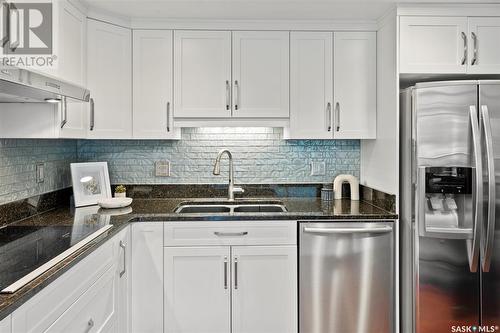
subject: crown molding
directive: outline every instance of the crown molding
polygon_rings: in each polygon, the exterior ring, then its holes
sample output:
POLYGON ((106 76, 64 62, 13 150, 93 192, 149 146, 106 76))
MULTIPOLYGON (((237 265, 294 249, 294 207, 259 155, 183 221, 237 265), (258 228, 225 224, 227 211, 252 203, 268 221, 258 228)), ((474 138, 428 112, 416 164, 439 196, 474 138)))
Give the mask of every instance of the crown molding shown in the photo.
POLYGON ((467 17, 480 16, 500 16, 500 3, 465 4, 467 3, 459 4, 456 3, 452 4, 398 4, 397 9, 397 15, 400 16, 463 16, 467 17))
POLYGON ((133 18, 130 25, 134 29, 174 29, 219 30, 301 30, 320 31, 324 30, 347 31, 376 31, 378 23, 374 20, 223 20, 201 19, 163 19, 141 18, 133 18))

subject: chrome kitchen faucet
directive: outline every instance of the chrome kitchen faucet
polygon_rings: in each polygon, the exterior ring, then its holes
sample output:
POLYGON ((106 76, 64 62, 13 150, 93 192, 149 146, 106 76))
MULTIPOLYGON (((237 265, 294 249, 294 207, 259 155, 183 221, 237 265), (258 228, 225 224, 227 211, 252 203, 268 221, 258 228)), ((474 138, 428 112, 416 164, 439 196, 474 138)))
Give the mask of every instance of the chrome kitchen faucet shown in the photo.
POLYGON ((218 154, 215 161, 213 172, 214 175, 220 175, 220 161, 223 154, 226 153, 229 159, 229 177, 228 196, 228 200, 230 201, 234 201, 234 193, 243 193, 244 189, 240 187, 235 187, 234 184, 234 177, 233 160, 232 155, 230 151, 226 149, 222 149, 218 154))

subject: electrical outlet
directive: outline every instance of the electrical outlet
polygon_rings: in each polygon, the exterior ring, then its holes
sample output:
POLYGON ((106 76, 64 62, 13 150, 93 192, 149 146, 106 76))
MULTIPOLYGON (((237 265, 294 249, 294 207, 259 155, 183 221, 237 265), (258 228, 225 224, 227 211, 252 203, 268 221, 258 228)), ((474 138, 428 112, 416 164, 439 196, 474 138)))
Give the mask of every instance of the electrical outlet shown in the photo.
POLYGON ((43 183, 44 181, 44 164, 43 162, 40 162, 36 163, 36 182, 39 183, 43 183))
POLYGON ((163 161, 156 161, 155 164, 155 176, 158 177, 169 177, 170 175, 170 161, 166 160, 161 160, 163 161))
POLYGON ((326 174, 326 165, 325 161, 311 161, 311 176, 321 176, 326 174))

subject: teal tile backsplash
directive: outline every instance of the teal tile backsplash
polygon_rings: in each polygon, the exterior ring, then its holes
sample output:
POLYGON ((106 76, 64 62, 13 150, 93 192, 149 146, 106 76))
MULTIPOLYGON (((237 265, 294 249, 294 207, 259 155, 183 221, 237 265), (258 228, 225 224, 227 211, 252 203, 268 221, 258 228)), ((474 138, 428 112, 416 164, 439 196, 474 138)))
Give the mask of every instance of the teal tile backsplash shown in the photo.
POLYGON ((212 174, 213 164, 218 151, 223 148, 229 149, 233 155, 236 182, 241 183, 331 182, 337 174, 348 173, 359 177, 360 151, 360 140, 283 140, 283 130, 279 128, 183 128, 180 141, 140 140, 102 140, 96 141, 84 140, 78 141, 78 158, 82 161, 108 161, 112 184, 207 183, 226 183, 228 164, 225 156, 223 158, 220 177, 212 174), (154 177, 154 163, 158 160, 169 160, 171 164, 171 177, 154 177), (326 175, 318 176, 311 176, 311 161, 326 161, 326 175))
POLYGON ((17 200, 71 186, 71 181, 69 164, 77 161, 76 140, 50 140, 20 139, 16 140, 6 139, 0 139, 0 204, 17 200), (40 162, 44 163, 44 183, 36 183, 36 164, 40 162))
POLYGON ((109 163, 111 184, 162 184, 203 183, 227 183, 227 158, 223 158, 220 177, 212 175, 213 164, 218 151, 223 148, 227 148, 233 153, 236 183, 275 183, 330 182, 337 174, 348 173, 359 177, 360 159, 360 140, 283 140, 283 130, 279 128, 182 128, 182 139, 178 141, 156 140, 36 140, 32 139, 8 140, 0 140, 0 204, 67 187, 71 185, 69 166, 71 162, 105 161, 109 163), (169 160, 171 164, 171 177, 154 177, 154 163, 159 160, 169 160), (311 161, 324 161, 326 166, 325 175, 311 177, 311 161), (37 162, 45 162, 45 183, 36 184, 35 166, 37 162))

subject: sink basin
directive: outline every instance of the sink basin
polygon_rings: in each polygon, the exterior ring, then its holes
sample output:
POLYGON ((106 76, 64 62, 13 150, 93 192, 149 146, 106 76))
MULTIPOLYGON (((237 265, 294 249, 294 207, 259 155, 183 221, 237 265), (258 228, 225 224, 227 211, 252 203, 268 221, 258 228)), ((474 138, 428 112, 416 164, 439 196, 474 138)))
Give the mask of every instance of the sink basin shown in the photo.
POLYGON ((275 204, 249 205, 251 204, 247 205, 241 205, 234 207, 233 211, 236 212, 285 212, 286 210, 285 205, 275 204))
POLYGON ((175 212, 178 213, 229 213, 231 210, 231 208, 227 206, 213 205, 182 205, 177 208, 175 212))
POLYGON ((214 213, 235 213, 268 212, 287 212, 286 207, 281 203, 237 203, 239 202, 231 203, 222 203, 224 204, 214 203, 193 202, 181 204, 176 208, 175 212, 180 214, 199 213, 203 213, 207 214, 214 213))

